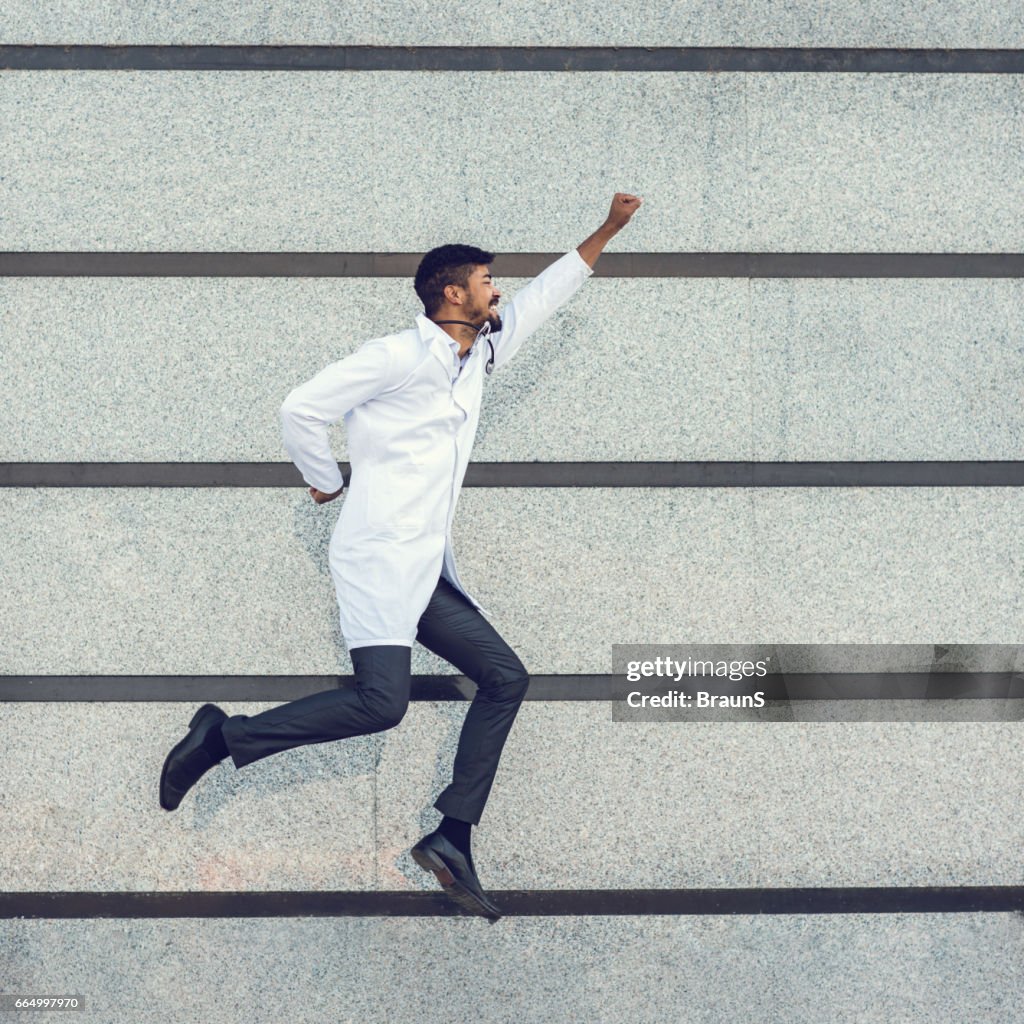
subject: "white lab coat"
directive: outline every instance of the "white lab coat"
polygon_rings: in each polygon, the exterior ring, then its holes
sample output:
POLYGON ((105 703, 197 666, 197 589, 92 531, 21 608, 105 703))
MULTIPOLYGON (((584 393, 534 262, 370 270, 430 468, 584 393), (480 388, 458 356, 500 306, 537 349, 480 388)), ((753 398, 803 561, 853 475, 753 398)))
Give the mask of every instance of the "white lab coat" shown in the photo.
MULTIPOLYGON (((482 613, 486 612, 459 581, 452 548, 452 521, 477 429, 485 365, 490 356, 488 323, 479 331, 460 374, 448 333, 421 313, 414 328, 365 342, 355 353, 331 364, 289 394, 280 408, 285 448, 309 485, 329 494, 342 487, 342 476, 328 444, 327 426, 345 417, 352 473, 329 547, 329 563, 338 601, 342 633, 349 649, 371 645, 413 645, 419 620, 442 574, 482 613)), ((581 287, 593 270, 573 248, 517 292, 502 312, 502 331, 490 335, 496 370, 509 360, 523 342, 581 287)))

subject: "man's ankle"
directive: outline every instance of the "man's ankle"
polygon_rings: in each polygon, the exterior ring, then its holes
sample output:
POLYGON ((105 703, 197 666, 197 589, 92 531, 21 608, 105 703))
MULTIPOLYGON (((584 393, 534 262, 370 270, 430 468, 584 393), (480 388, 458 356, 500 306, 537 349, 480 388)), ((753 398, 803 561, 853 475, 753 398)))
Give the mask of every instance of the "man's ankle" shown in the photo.
POLYGON ((438 827, 438 831, 448 839, 462 852, 468 856, 470 848, 472 823, 445 815, 438 827))
POLYGON ((222 731, 220 722, 208 730, 204 738, 202 746, 210 755, 217 762, 224 760, 228 756, 229 752, 222 731))

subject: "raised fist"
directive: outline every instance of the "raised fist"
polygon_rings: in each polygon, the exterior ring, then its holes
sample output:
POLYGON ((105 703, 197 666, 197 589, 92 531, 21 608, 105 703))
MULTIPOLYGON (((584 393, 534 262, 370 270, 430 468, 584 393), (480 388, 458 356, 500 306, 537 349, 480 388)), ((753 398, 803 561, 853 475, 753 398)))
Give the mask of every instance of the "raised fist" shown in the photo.
POLYGON ((641 197, 626 193, 615 193, 607 219, 606 223, 618 229, 626 225, 643 201, 641 197))

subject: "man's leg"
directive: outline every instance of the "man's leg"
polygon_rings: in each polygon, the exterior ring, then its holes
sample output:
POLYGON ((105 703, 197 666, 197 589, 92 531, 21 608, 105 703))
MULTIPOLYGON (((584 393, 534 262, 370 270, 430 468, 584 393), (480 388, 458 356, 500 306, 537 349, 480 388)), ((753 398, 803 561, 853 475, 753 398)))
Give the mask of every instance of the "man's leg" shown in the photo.
POLYGON ((529 685, 529 677, 520 660, 488 621, 446 580, 442 577, 418 624, 417 641, 452 664, 477 684, 478 690, 464 719, 454 764, 452 782, 440 795, 433 805, 447 817, 474 824, 479 822, 491 788, 505 742, 529 685))
POLYGON ((356 682, 355 689, 323 691, 271 709, 255 716, 228 716, 213 703, 202 706, 190 722, 189 733, 169 752, 160 775, 160 805, 168 812, 176 809, 185 795, 204 774, 230 754, 237 768, 284 749, 385 730, 400 721, 407 709, 410 685, 410 647, 382 645, 351 650, 356 682))
POLYGON ((355 680, 354 688, 322 691, 273 708, 254 716, 237 715, 226 718, 221 727, 222 737, 237 769, 274 753, 298 746, 324 742, 381 731, 393 727, 401 720, 407 710, 411 683, 410 668, 411 647, 397 645, 382 645, 355 648, 350 651, 355 680))
POLYGON ((482 890, 470 850, 470 829, 479 822, 491 788, 504 744, 530 682, 522 663, 484 617, 443 577, 418 624, 418 642, 454 665, 477 684, 477 692, 463 722, 451 782, 433 804, 445 816, 436 830, 424 837, 410 850, 413 858, 423 869, 433 872, 449 896, 465 909, 497 921, 502 912, 482 890))

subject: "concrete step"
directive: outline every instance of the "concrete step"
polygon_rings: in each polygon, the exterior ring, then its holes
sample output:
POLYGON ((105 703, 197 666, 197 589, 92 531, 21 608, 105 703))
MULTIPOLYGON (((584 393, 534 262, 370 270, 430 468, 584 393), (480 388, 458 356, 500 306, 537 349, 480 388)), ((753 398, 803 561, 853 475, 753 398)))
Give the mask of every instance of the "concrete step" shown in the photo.
POLYGON ((457 238, 503 251, 555 252, 577 244, 602 222, 614 189, 650 196, 649 204, 614 242, 618 251, 915 252, 1018 252, 1024 245, 1013 140, 1024 135, 1019 76, 992 74, 671 73, 451 72, 176 72, 39 71, 5 76, 0 122, 6 125, 5 217, 0 230, 0 250, 352 251, 417 252, 457 238), (480 139, 448 116, 451 109, 476 109, 486 95, 480 139), (509 160, 516 173, 493 176, 509 160))
POLYGON ((499 6, 472 25, 454 9, 438 5, 410 5, 393 0, 333 7, 327 5, 307 6, 293 0, 258 11, 220 0, 171 14, 160 7, 142 6, 126 10, 109 6, 62 3, 41 7, 26 0, 9 0, 4 34, 6 43, 147 44, 372 45, 466 47, 495 46, 709 46, 1024 47, 1024 20, 1015 6, 989 8, 982 13, 949 0, 931 5, 924 19, 919 6, 904 0, 869 7, 836 5, 824 10, 809 0, 801 0, 781 8, 767 0, 725 3, 703 0, 680 7, 641 2, 609 6, 596 0, 575 0, 570 11, 555 19, 543 0, 515 0, 499 6))
MULTIPOLYGON (((612 644, 779 643, 1019 643, 1022 608, 1018 554, 1024 542, 1024 493, 1019 488, 945 488, 467 489, 456 518, 456 549, 463 579, 532 673, 610 673, 612 644)), ((7 632, 0 654, 2 674, 296 674, 349 673, 326 554, 338 507, 314 505, 304 489, 7 488, 0 491, 0 530, 14 541, 0 551, 0 614, 7 632)), ((414 657, 414 672, 450 671, 440 659, 424 654, 414 657)))
POLYGON ((506 918, 492 926, 481 919, 305 919, 0 921, 0 934, 18 954, 5 982, 6 991, 78 992, 86 1003, 75 1021, 230 1022, 242 1017, 257 1024, 279 1022, 362 1021, 417 1022, 440 1015, 449 1021, 540 1022, 575 1020, 659 1024, 667 1020, 757 1022, 782 1018, 790 1024, 859 1024, 864 1021, 984 1021, 988 1024, 1015 1024, 1024 936, 1019 916, 1008 914, 845 914, 825 916, 506 918))
MULTIPOLYGON (((1016 459, 1024 439, 1024 351, 1009 342, 1023 329, 1024 285, 1019 279, 612 279, 595 277, 522 348, 510 365, 488 380, 474 455, 475 461, 1016 459)), ((11 390, 0 408, 0 461, 289 461, 281 443, 279 408, 287 392, 368 339, 412 326, 421 309, 407 280, 326 278, 26 278, 0 278, 7 344, 0 352, 0 377, 27 383, 11 390), (68 410, 55 431, 54 410, 68 410)), ((331 429, 332 447, 339 461, 349 459, 344 425, 331 429)), ((506 302, 526 280, 498 279, 506 302)))
MULTIPOLYGON (((484 887, 500 890, 789 887, 1020 885, 1024 762, 1017 722, 629 723, 613 721, 608 702, 525 702, 509 737, 488 804, 474 838, 474 858, 484 887)), ((400 725, 379 735, 294 748, 236 770, 230 759, 205 775, 173 814, 158 807, 157 785, 165 754, 184 733, 196 703, 14 703, 0 704, 0 737, 6 750, 4 784, 12 824, 0 839, 5 891, 124 891, 432 890, 437 883, 412 862, 407 850, 440 820, 432 802, 447 784, 466 704, 414 701, 400 725)), ((221 702, 227 713, 254 714, 278 702, 221 702)))

